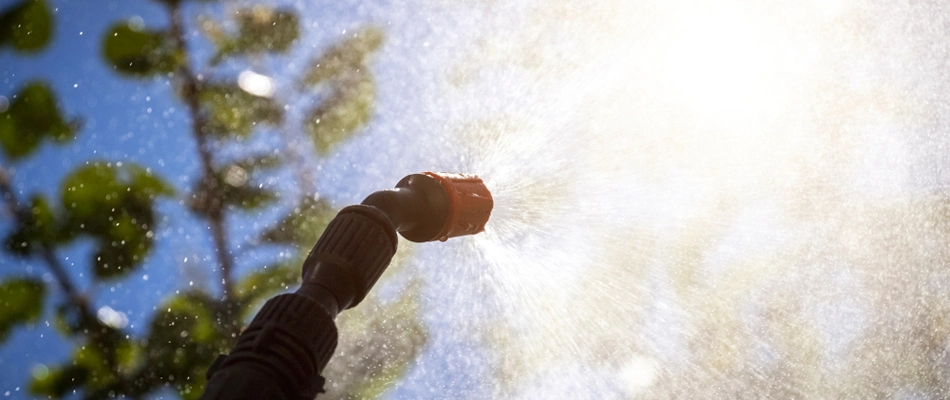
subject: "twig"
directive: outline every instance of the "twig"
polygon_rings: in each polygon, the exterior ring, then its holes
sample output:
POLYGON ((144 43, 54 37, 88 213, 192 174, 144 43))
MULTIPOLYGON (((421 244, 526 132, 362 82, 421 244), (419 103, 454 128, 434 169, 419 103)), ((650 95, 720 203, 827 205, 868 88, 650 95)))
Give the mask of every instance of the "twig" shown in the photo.
POLYGON ((203 174, 207 184, 200 186, 210 192, 205 198, 211 202, 206 209, 205 216, 209 223, 219 264, 223 291, 225 299, 232 299, 233 295, 232 285, 232 274, 234 262, 229 250, 225 227, 224 208, 220 197, 214 170, 211 144, 205 129, 208 124, 206 115, 202 112, 199 100, 199 81, 191 67, 187 55, 187 47, 183 27, 183 17, 179 2, 169 2, 168 8, 171 22, 171 37, 177 50, 182 54, 186 55, 179 66, 178 74, 182 80, 183 96, 189 109, 192 120, 192 133, 196 141, 203 174))
MULTIPOLYGON (((51 244, 43 243, 40 248, 39 254, 56 280, 67 300, 79 313, 79 324, 86 329, 85 333, 89 336, 93 343, 102 350, 106 358, 107 365, 115 371, 116 360, 114 352, 106 342, 105 333, 101 330, 95 313, 91 307, 90 303, 84 294, 80 292, 56 254, 55 249, 51 244)), ((28 222, 29 215, 32 211, 30 207, 20 202, 11 186, 9 175, 5 168, 0 167, 0 195, 4 200, 18 225, 28 222)))

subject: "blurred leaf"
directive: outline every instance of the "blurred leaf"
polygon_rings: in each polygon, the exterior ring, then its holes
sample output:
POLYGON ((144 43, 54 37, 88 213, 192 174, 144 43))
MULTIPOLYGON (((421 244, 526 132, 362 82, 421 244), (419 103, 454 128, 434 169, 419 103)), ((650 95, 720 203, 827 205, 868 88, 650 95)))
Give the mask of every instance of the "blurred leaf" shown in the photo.
POLYGON ((224 192, 226 205, 231 205, 244 210, 254 210, 273 203, 278 198, 274 192, 258 187, 245 185, 236 187, 226 184, 224 192))
POLYGON ((100 233, 110 231, 112 223, 103 217, 113 213, 115 209, 126 208, 131 215, 142 214, 150 214, 153 201, 160 196, 169 196, 175 193, 172 187, 146 169, 134 164, 94 161, 76 170, 65 179, 62 186, 62 205, 73 221, 74 228, 87 232, 100 233))
POLYGON ((42 196, 36 196, 32 199, 32 203, 28 213, 19 217, 17 229, 7 239, 6 246, 12 253, 22 255, 28 255, 37 251, 40 247, 44 245, 48 246, 53 244, 56 240, 57 235, 55 221, 47 201, 42 196))
POLYGON ((20 52, 35 52, 46 46, 51 38, 53 26, 52 15, 44 1, 40 0, 26 0, 4 11, 0 16, 0 47, 10 44, 16 50, 20 52))
POLYGON ((270 169, 278 167, 281 164, 282 158, 275 154, 262 154, 252 156, 235 161, 233 165, 238 167, 250 173, 264 169, 270 169))
POLYGON ((381 30, 374 28, 367 28, 346 39, 328 50, 313 62, 304 77, 303 82, 310 85, 315 85, 350 71, 357 71, 365 68, 368 57, 382 44, 383 34, 381 30))
POLYGON ((118 213, 110 217, 111 223, 108 230, 102 237, 99 249, 95 256, 95 263, 94 267, 95 275, 100 278, 109 278, 121 276, 128 273, 130 269, 144 260, 152 246, 152 240, 147 227, 152 223, 145 223, 146 229, 138 225, 137 219, 127 213, 118 213))
POLYGON ((11 329, 18 324, 36 320, 42 314, 45 292, 45 287, 40 280, 29 278, 8 278, 0 282, 0 341, 5 340, 11 329))
POLYGON ((349 138, 360 128, 368 122, 371 116, 373 103, 375 95, 375 85, 368 73, 362 73, 358 80, 341 87, 337 90, 326 100, 309 112, 304 123, 307 132, 314 142, 318 152, 324 155, 328 153, 333 146, 349 138))
POLYGON ((272 99, 253 95, 244 91, 234 84, 213 84, 203 88, 200 93, 200 100, 210 115, 207 125, 203 128, 205 132, 220 136, 233 135, 239 137, 247 137, 260 122, 275 125, 281 123, 283 116, 282 108, 272 99))
POLYGON ((128 372, 125 368, 120 366, 112 367, 115 362, 114 357, 120 353, 127 354, 134 345, 128 340, 121 338, 114 329, 102 326, 109 331, 103 336, 92 335, 89 341, 77 346, 71 358, 61 366, 50 368, 49 374, 41 379, 34 377, 31 382, 30 389, 33 393, 59 398, 78 388, 83 388, 86 393, 86 398, 102 398, 111 397, 107 393, 115 388, 128 386, 127 377, 123 372, 128 372), (106 340, 98 342, 91 339, 95 337, 106 340))
POLYGON ((270 266, 266 266, 255 270, 243 278, 236 287, 236 294, 241 297, 244 304, 250 304, 262 299, 267 298, 298 284, 301 278, 301 269, 299 265, 287 263, 270 266))
POLYGON ((144 31, 130 23, 118 23, 106 32, 103 42, 103 54, 107 62, 121 73, 138 77, 147 77, 155 74, 173 72, 181 62, 183 55, 179 54, 172 46, 168 34, 162 31, 144 31))
POLYGON ((317 200, 307 197, 302 200, 300 205, 273 227, 262 233, 261 237, 264 241, 272 243, 295 244, 308 249, 315 244, 329 222, 337 213, 328 203, 321 199, 317 200))
POLYGON ((132 164, 94 162, 73 172, 63 183, 62 205, 66 215, 66 223, 60 237, 71 238, 78 234, 88 234, 97 239, 98 247, 94 260, 95 273, 98 278, 110 278, 126 274, 143 261, 151 249, 156 216, 152 207, 157 196, 170 196, 173 192, 171 187, 146 169, 132 164))
POLYGON ((206 177, 200 181, 189 203, 189 208, 201 215, 214 215, 223 206, 234 207, 245 210, 254 210, 273 203, 278 198, 275 193, 259 184, 254 185, 251 173, 264 166, 252 167, 253 159, 239 161, 221 170, 215 171, 216 176, 206 177))
POLYGON ((47 376, 41 379, 33 378, 30 384, 30 390, 33 394, 46 396, 54 398, 63 398, 69 392, 86 384, 89 379, 90 371, 83 365, 66 365, 64 366, 51 368, 47 376))
POLYGON ((236 336, 239 327, 234 324, 238 312, 236 305, 216 301, 206 294, 197 292, 188 292, 173 297, 160 306, 160 311, 153 319, 148 340, 147 365, 140 373, 140 379, 158 382, 175 387, 186 398, 197 398, 203 391, 205 383, 205 373, 218 354, 226 353, 236 336))
POLYGON ((427 335, 419 315, 419 284, 415 280, 399 291, 399 297, 392 302, 384 302, 373 292, 360 306, 341 314, 337 321, 340 337, 335 356, 330 362, 324 374, 333 385, 328 385, 326 398, 378 398, 407 372, 409 367, 426 343, 427 335))
POLYGON ((238 32, 232 36, 225 35, 213 29, 209 36, 219 49, 213 58, 210 63, 215 64, 233 55, 252 53, 274 52, 279 53, 286 52, 300 35, 299 18, 295 12, 288 10, 282 10, 264 6, 255 6, 237 11, 236 16, 236 21, 238 25, 238 32))
POLYGON ((61 114, 54 95, 45 82, 30 82, 14 98, 8 109, 0 114, 0 141, 6 154, 15 159, 29 155, 37 148, 44 137, 48 137, 58 142, 62 142, 72 139, 78 129, 78 122, 74 120, 66 120, 61 114))
POLYGON ((304 84, 313 85, 329 82, 330 86, 330 94, 328 98, 310 111, 305 118, 303 125, 314 142, 318 152, 323 155, 329 152, 333 146, 347 139, 370 120, 375 94, 375 84, 366 64, 370 54, 380 46, 383 36, 381 30, 370 28, 357 33, 352 37, 333 47, 313 62, 303 79, 304 84))

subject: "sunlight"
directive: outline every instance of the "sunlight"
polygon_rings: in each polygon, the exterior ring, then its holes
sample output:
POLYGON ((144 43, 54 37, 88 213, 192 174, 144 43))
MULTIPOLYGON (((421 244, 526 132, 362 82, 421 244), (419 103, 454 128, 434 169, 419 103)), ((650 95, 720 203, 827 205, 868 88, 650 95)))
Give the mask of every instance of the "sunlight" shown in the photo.
POLYGON ((683 106, 703 117, 729 122, 735 119, 755 118, 761 114, 769 114, 782 107, 786 92, 792 89, 810 60, 815 58, 807 42, 761 10, 746 10, 724 7, 706 9, 702 8, 688 11, 660 33, 657 65, 659 74, 658 84, 674 102, 683 106))
POLYGON ((259 74, 249 70, 241 72, 238 78, 238 84, 241 89, 253 95, 261 97, 272 97, 275 91, 274 80, 267 76, 259 74))

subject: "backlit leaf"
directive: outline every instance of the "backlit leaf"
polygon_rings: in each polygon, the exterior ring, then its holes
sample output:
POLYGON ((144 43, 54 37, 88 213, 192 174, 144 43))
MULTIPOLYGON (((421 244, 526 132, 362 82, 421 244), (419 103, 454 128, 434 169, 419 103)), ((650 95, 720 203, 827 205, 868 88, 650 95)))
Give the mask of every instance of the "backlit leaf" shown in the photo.
POLYGON ((307 197, 296 208, 273 227, 263 233, 262 238, 265 242, 287 244, 295 244, 303 248, 308 248, 314 245, 332 218, 336 215, 336 211, 326 202, 322 200, 317 200, 307 197))
POLYGON ((311 63, 310 67, 304 77, 303 82, 310 85, 315 85, 336 77, 349 71, 355 71, 365 68, 370 55, 378 49, 383 39, 383 32, 373 27, 358 32, 328 50, 311 63))
POLYGON ((277 161, 273 161, 269 158, 253 158, 238 161, 222 169, 216 170, 214 176, 202 179, 197 185, 189 202, 189 207, 198 214, 205 215, 213 215, 222 207, 232 207, 245 210, 254 210, 270 204, 277 199, 276 193, 260 184, 254 182, 252 174, 261 168, 269 168, 268 163, 272 163, 276 166, 277 161))
POLYGON ((307 114, 304 124, 307 132, 313 141, 319 154, 326 154, 337 144, 349 138, 368 122, 372 114, 375 95, 375 85, 371 76, 367 73, 363 72, 356 75, 354 80, 340 84, 327 100, 321 103, 307 114))
POLYGON ((330 398, 378 398, 403 377, 427 342, 427 333, 419 315, 419 283, 410 283, 400 291, 396 301, 383 302, 372 293, 365 303, 340 315, 337 321, 340 337, 336 355, 329 363, 323 374, 335 385, 328 386, 326 396, 330 398))
POLYGON ((218 53, 212 58, 212 63, 216 63, 230 56, 248 53, 259 53, 268 52, 281 53, 286 52, 298 37, 300 33, 298 16, 295 12, 288 10, 282 10, 264 6, 255 6, 237 11, 236 20, 238 27, 238 33, 231 35, 226 35, 219 33, 211 36, 218 48, 218 53))
POLYGON ((150 327, 148 359, 147 366, 141 373, 141 379, 156 382, 174 387, 186 398, 197 398, 203 390, 205 383, 205 372, 218 355, 226 353, 232 345, 240 327, 231 323, 239 312, 237 305, 212 299, 206 294, 198 292, 189 292, 174 296, 159 307, 160 311, 154 318, 150 327))
POLYGON ((236 287, 237 295, 241 297, 245 304, 250 304, 262 299, 268 298, 278 293, 298 284, 301 278, 301 267, 298 265, 282 264, 278 264, 257 269, 246 276, 240 281, 236 287))
POLYGON ((0 283, 0 341, 4 341, 12 328, 18 324, 36 320, 42 313, 44 301, 45 287, 40 280, 29 278, 8 278, 0 283))
POLYGON ((48 396, 54 398, 63 398, 69 392, 76 388, 81 387, 89 380, 90 372, 85 365, 66 365, 59 367, 55 367, 50 370, 47 375, 41 378, 34 377, 30 384, 30 391, 34 394, 48 396))
POLYGON ((203 88, 200 93, 200 99, 209 115, 208 125, 203 128, 209 133, 219 136, 233 135, 239 137, 247 137, 259 123, 275 125, 281 122, 283 115, 282 108, 272 99, 253 95, 232 84, 213 84, 203 88))
POLYGON ((32 52, 40 50, 47 45, 52 35, 53 24, 51 14, 45 2, 41 0, 26 0, 4 11, 0 16, 0 47, 10 45, 19 52, 32 52))
POLYGON ((70 237, 79 234, 87 234, 97 239, 98 248, 93 258, 94 272, 98 278, 118 277, 129 272, 143 261, 152 247, 156 218, 153 206, 157 197, 170 195, 174 192, 171 187, 149 171, 137 165, 116 163, 94 162, 75 171, 67 177, 63 184, 62 204, 66 218, 63 236, 70 237))
POLYGON ((50 246, 57 240, 57 226, 47 201, 42 196, 36 196, 32 200, 29 212, 19 217, 17 229, 7 239, 6 245, 8 250, 15 254, 26 255, 36 252, 43 246, 50 246))
POLYGON ((162 31, 152 31, 142 30, 130 23, 118 23, 108 30, 103 41, 103 54, 107 62, 121 73, 138 77, 147 77, 155 74, 172 72, 177 68, 182 57, 174 49, 167 34, 162 31))
POLYGON ((49 138, 58 142, 63 142, 73 138, 79 126, 78 121, 65 119, 61 114, 54 95, 45 82, 30 82, 14 98, 8 109, 0 114, 0 142, 5 153, 10 157, 15 159, 27 156, 37 149, 43 138, 49 138))

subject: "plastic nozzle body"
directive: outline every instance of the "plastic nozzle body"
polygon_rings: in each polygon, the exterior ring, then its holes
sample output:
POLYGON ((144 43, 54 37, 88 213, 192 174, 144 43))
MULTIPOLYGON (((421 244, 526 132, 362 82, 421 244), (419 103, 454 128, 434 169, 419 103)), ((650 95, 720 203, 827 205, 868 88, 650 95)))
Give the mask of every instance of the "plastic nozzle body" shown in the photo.
POLYGON ((440 232, 437 236, 437 240, 444 241, 452 237, 477 234, 483 231, 493 208, 493 198, 482 180, 475 175, 425 172, 423 175, 436 179, 442 186, 448 198, 449 208, 448 214, 440 232))
POLYGON ((392 189, 375 192, 364 200, 362 204, 373 206, 389 216, 399 233, 408 240, 416 242, 424 242, 438 240, 443 241, 453 237, 476 234, 482 232, 490 216, 493 206, 493 200, 489 191, 482 180, 475 175, 427 172, 406 176, 392 189))

